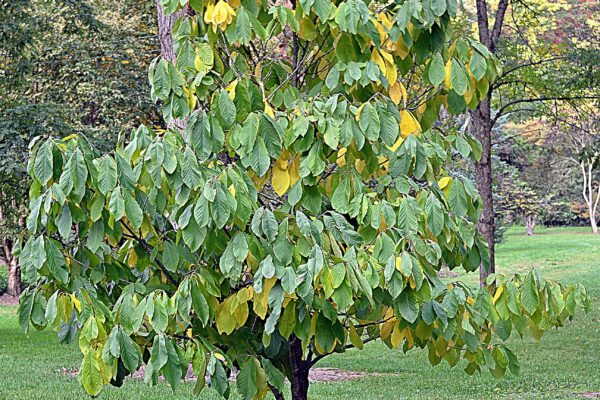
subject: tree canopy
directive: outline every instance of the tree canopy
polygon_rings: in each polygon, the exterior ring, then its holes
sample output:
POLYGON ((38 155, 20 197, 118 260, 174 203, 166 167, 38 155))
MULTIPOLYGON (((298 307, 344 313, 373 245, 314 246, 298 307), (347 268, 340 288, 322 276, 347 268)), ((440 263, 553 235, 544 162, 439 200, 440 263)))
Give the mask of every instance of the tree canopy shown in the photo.
POLYGON ((468 374, 487 369, 495 376, 518 371, 517 358, 503 342, 514 332, 541 337, 545 330, 562 325, 581 306, 589 305, 585 289, 546 281, 535 271, 509 279, 496 275, 489 276, 490 287, 474 290, 459 282, 447 285, 437 275, 442 266, 473 271, 488 263, 487 248, 475 229, 482 203, 471 180, 446 173, 454 149, 464 158, 478 159, 482 147, 468 135, 446 133, 434 125, 442 107, 454 114, 477 106, 498 71, 494 56, 475 39, 453 35, 452 24, 458 5, 456 1, 366 2, 362 0, 330 1, 301 0, 291 5, 257 0, 182 1, 161 1, 165 15, 184 10, 173 29, 175 61, 157 57, 149 71, 153 100, 161 103, 167 130, 142 125, 130 134, 122 133, 114 149, 102 153, 83 135, 40 139, 33 142, 28 171, 32 179, 28 237, 20 256, 21 265, 37 283, 22 295, 18 314, 23 329, 53 327, 64 342, 78 337, 83 357, 79 376, 85 391, 96 396, 105 384, 117 384, 145 364, 145 381, 156 384, 161 375, 175 389, 191 363, 197 376, 196 393, 202 391, 207 373, 211 387, 226 398, 230 392, 229 374, 238 366, 236 385, 243 398, 263 398, 269 390, 281 399, 285 376, 291 381, 293 399, 307 399, 308 370, 323 357, 379 339, 391 348, 427 348, 432 365, 445 360, 452 366, 465 359, 468 374))

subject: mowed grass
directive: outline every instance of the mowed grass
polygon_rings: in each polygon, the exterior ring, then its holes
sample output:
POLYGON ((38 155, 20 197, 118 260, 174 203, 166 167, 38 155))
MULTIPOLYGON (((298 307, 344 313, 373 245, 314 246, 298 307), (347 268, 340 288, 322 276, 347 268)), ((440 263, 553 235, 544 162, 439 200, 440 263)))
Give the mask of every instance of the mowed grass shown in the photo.
MULTIPOLYGON (((525 237, 523 229, 515 228, 508 232, 506 242, 498 248, 498 270, 505 274, 527 271, 533 267, 539 268, 544 277, 570 283, 583 282, 594 298, 592 310, 587 316, 580 312, 576 319, 560 329, 547 332, 539 343, 529 337, 510 339, 510 345, 520 359, 522 373, 518 376, 507 375, 504 379, 496 380, 487 373, 470 377, 463 372, 464 363, 452 368, 446 364, 430 367, 425 351, 414 350, 405 355, 400 351, 391 351, 379 343, 369 344, 364 351, 353 351, 325 358, 318 366, 370 372, 370 377, 348 382, 316 383, 311 385, 309 397, 315 399, 551 399, 580 398, 587 393, 600 392, 600 308, 597 300, 600 296, 600 237, 589 234, 587 228, 564 228, 538 229, 534 237, 525 237)), ((76 345, 61 346, 52 332, 33 332, 29 338, 22 335, 15 319, 16 307, 0 307, 0 400, 47 399, 88 399, 76 379, 61 372, 61 368, 79 368, 80 354, 76 345)), ((128 380, 122 388, 106 388, 98 398, 105 399, 171 399, 193 399, 191 383, 184 384, 174 394, 166 384, 150 387, 139 381, 128 380)), ((216 393, 206 389, 200 399, 217 399, 216 393)), ((472 274, 458 277, 476 285, 477 276, 472 274)), ((234 390, 232 398, 239 399, 234 390)))

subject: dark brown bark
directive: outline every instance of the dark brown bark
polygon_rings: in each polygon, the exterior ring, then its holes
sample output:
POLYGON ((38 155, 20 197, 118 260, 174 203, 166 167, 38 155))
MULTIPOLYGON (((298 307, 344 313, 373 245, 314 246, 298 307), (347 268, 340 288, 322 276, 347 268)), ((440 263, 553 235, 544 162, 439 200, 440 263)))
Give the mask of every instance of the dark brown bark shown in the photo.
POLYGON ((307 400, 308 398, 309 379, 308 379, 311 362, 303 360, 302 355, 303 355, 300 338, 292 337, 289 343, 289 350, 291 369, 291 386, 292 400, 307 400))
MULTIPOLYGON (((491 135, 493 124, 491 109, 492 89, 490 88, 487 96, 472 113, 474 131, 475 135, 482 145, 482 157, 475 165, 477 187, 481 196, 483 204, 483 210, 477 225, 479 231, 488 243, 490 255, 490 264, 487 270, 481 265, 480 270, 480 286, 486 286, 486 280, 488 275, 495 272, 495 250, 494 239, 495 227, 492 188, 493 178, 491 160, 491 135)), ((494 54, 502 30, 504 18, 508 4, 508 0, 500 0, 494 13, 495 21, 491 32, 489 27, 488 12, 488 5, 486 0, 476 0, 478 29, 480 42, 494 54)))
POLYGON ((480 282, 481 286, 486 286, 486 279, 488 275, 495 272, 495 252, 494 235, 495 231, 494 210, 492 190, 492 181, 493 177, 492 173, 491 156, 491 134, 490 95, 479 104, 479 106, 471 113, 473 120, 474 133, 476 137, 482 144, 482 154, 481 158, 475 165, 477 187, 483 203, 483 209, 479 220, 477 226, 480 233, 488 243, 490 258, 490 263, 489 268, 480 267, 480 282))
POLYGON ((276 400, 285 400, 285 398, 282 392, 281 392, 276 388, 273 386, 269 384, 269 388, 271 391, 275 399, 276 400))

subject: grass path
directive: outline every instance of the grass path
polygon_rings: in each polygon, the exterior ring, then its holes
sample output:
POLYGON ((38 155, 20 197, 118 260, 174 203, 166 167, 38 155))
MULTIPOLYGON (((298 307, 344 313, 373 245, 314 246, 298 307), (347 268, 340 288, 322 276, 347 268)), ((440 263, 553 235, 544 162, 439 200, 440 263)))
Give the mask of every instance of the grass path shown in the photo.
MULTIPOLYGON (((506 242, 498 247, 498 271, 507 274, 526 271, 533 267, 539 268, 545 277, 566 282, 583 282, 595 299, 591 313, 587 315, 581 314, 564 328, 548 332, 539 344, 529 337, 511 339, 510 344, 521 362, 521 374, 497 380, 486 374, 470 377, 463 372, 460 364, 452 369, 444 364, 431 368, 424 351, 412 351, 405 355, 400 351, 390 351, 380 343, 369 344, 363 352, 353 351, 325 358, 318 366, 379 373, 370 377, 350 382, 316 383, 311 386, 310 399, 334 399, 566 399, 581 398, 580 393, 600 392, 600 307, 597 300, 600 296, 600 236, 589 235, 586 228, 565 228, 539 229, 534 237, 526 237, 523 230, 516 228, 508 232, 506 242)), ((46 399, 51 400, 88 399, 76 380, 61 373, 60 368, 77 368, 80 362, 80 354, 76 345, 60 346, 52 332, 34 332, 28 339, 22 335, 16 323, 14 307, 0 307, 0 400, 46 399)), ((193 398, 191 384, 184 384, 174 395, 165 383, 151 388, 140 382, 128 380, 122 388, 108 388, 102 392, 100 399, 154 400, 163 399, 176 400, 193 398)), ((218 399, 215 394, 207 389, 200 399, 218 399)), ((477 277, 472 274, 459 277, 473 284, 477 283, 477 277)))

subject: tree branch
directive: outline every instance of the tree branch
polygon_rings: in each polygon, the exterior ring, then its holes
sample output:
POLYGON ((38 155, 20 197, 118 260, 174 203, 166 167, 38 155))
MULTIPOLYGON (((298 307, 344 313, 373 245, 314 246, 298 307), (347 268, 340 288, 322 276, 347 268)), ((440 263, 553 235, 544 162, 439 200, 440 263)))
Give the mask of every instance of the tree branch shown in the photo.
MULTIPOLYGON (((128 225, 120 221, 122 226, 126 229, 129 233, 146 251, 150 255, 152 255, 152 252, 149 246, 145 240, 137 235, 128 225)), ((173 277, 170 273, 162 263, 162 262, 155 257, 154 261, 159 267, 169 281, 177 287, 180 284, 173 277)))
POLYGON ((551 101, 563 101, 580 100, 589 99, 591 100, 600 98, 599 96, 561 96, 557 97, 542 97, 523 99, 516 100, 509 102, 500 108, 492 121, 492 126, 496 123, 499 118, 503 115, 506 109, 512 106, 517 104, 538 102, 551 101))

